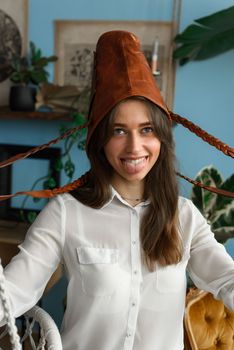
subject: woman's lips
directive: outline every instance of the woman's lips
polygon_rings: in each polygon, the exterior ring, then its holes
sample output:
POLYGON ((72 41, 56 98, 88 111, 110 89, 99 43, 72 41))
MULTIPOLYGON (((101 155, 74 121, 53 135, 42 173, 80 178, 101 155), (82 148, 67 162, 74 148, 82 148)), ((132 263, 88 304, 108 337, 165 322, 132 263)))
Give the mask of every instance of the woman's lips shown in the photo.
POLYGON ((134 174, 139 172, 142 171, 145 166, 146 162, 148 157, 146 156, 142 157, 136 158, 135 159, 129 158, 122 158, 121 161, 123 165, 125 171, 130 174, 134 174))

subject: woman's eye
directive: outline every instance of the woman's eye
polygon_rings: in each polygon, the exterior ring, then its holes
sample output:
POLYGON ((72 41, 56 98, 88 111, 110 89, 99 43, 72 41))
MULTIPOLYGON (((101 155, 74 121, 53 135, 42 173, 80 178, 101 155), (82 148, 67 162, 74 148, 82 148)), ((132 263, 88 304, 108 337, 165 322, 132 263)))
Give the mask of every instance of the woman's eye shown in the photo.
POLYGON ((125 134, 125 131, 121 128, 115 128, 113 132, 114 135, 121 135, 125 134))
POLYGON ((142 129, 142 133, 153 133, 154 131, 153 127, 145 127, 142 129))

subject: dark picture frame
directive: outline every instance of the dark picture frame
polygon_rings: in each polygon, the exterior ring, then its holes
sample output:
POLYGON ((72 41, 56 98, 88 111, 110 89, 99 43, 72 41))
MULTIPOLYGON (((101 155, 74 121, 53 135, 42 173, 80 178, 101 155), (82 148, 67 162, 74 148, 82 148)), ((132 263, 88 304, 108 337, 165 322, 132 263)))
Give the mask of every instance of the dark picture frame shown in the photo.
MULTIPOLYGON (((46 166, 48 167, 48 171, 55 181, 56 183, 56 187, 60 186, 60 172, 55 170, 55 163, 57 159, 61 157, 61 148, 48 148, 31 155, 26 159, 28 160, 40 161, 42 160, 46 161, 46 166)), ((15 192, 13 188, 14 186, 13 180, 14 176, 14 171, 16 171, 16 163, 0 169, 0 195, 9 194, 15 192)), ((18 221, 22 221, 21 214, 20 216, 21 207, 13 205, 15 199, 9 199, 0 203, 0 219, 5 220, 18 221)), ((34 146, 24 145, 0 144, 0 161, 7 159, 19 153, 25 153, 34 146)), ((34 212, 39 213, 41 209, 37 209, 26 206, 27 207, 23 208, 26 217, 28 212, 34 212)), ((16 189, 21 191, 28 190, 32 187, 33 183, 28 183, 26 178, 26 183, 22 186, 24 188, 16 189)), ((28 174, 32 169, 30 164, 25 170, 28 174)), ((42 175, 38 172, 38 179, 42 175)), ((20 174, 23 179, 25 174, 20 174)))

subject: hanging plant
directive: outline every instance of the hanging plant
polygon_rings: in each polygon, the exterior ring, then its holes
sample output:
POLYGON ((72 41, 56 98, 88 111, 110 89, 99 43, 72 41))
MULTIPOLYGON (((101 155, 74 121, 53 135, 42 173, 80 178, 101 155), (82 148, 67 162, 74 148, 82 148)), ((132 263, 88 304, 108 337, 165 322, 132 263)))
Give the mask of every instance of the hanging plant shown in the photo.
MULTIPOLYGON (((51 169, 57 173, 61 173, 63 171, 68 179, 68 183, 72 181, 75 171, 75 163, 71 156, 71 149, 76 146, 78 150, 84 151, 85 147, 87 132, 87 128, 83 129, 79 130, 69 136, 65 139, 63 148, 61 156, 55 160, 55 164, 53 169, 51 169)), ((47 175, 39 178, 31 185, 30 191, 35 190, 36 186, 41 185, 43 189, 53 189, 59 185, 56 181, 52 175, 50 170, 47 175)), ((32 223, 38 215, 37 211, 25 211, 25 207, 29 197, 25 195, 25 197, 20 208, 19 216, 18 218, 20 221, 32 223)), ((83 113, 75 112, 71 114, 72 123, 68 126, 61 125, 60 130, 60 135, 64 134, 68 129, 85 124, 86 118, 83 113)), ((40 202, 42 198, 33 198, 33 202, 40 202)))
POLYGON ((173 54, 173 58, 179 61, 180 65, 183 65, 192 60, 204 60, 225 52, 234 48, 234 6, 220 11, 205 17, 195 20, 193 24, 189 25, 182 33, 177 35, 174 40, 178 45, 173 54))

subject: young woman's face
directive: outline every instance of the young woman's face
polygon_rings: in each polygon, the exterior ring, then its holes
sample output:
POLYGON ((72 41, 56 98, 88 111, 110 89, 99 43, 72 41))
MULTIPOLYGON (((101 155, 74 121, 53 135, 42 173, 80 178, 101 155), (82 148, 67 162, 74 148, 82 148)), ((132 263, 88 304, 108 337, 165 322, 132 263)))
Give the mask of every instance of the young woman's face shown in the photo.
POLYGON ((104 147, 104 151, 107 159, 114 171, 113 176, 114 182, 142 182, 157 160, 160 152, 161 143, 157 138, 154 133, 152 122, 150 121, 149 112, 144 102, 135 100, 129 100, 121 103, 118 107, 114 117, 113 129, 111 137, 104 147))

